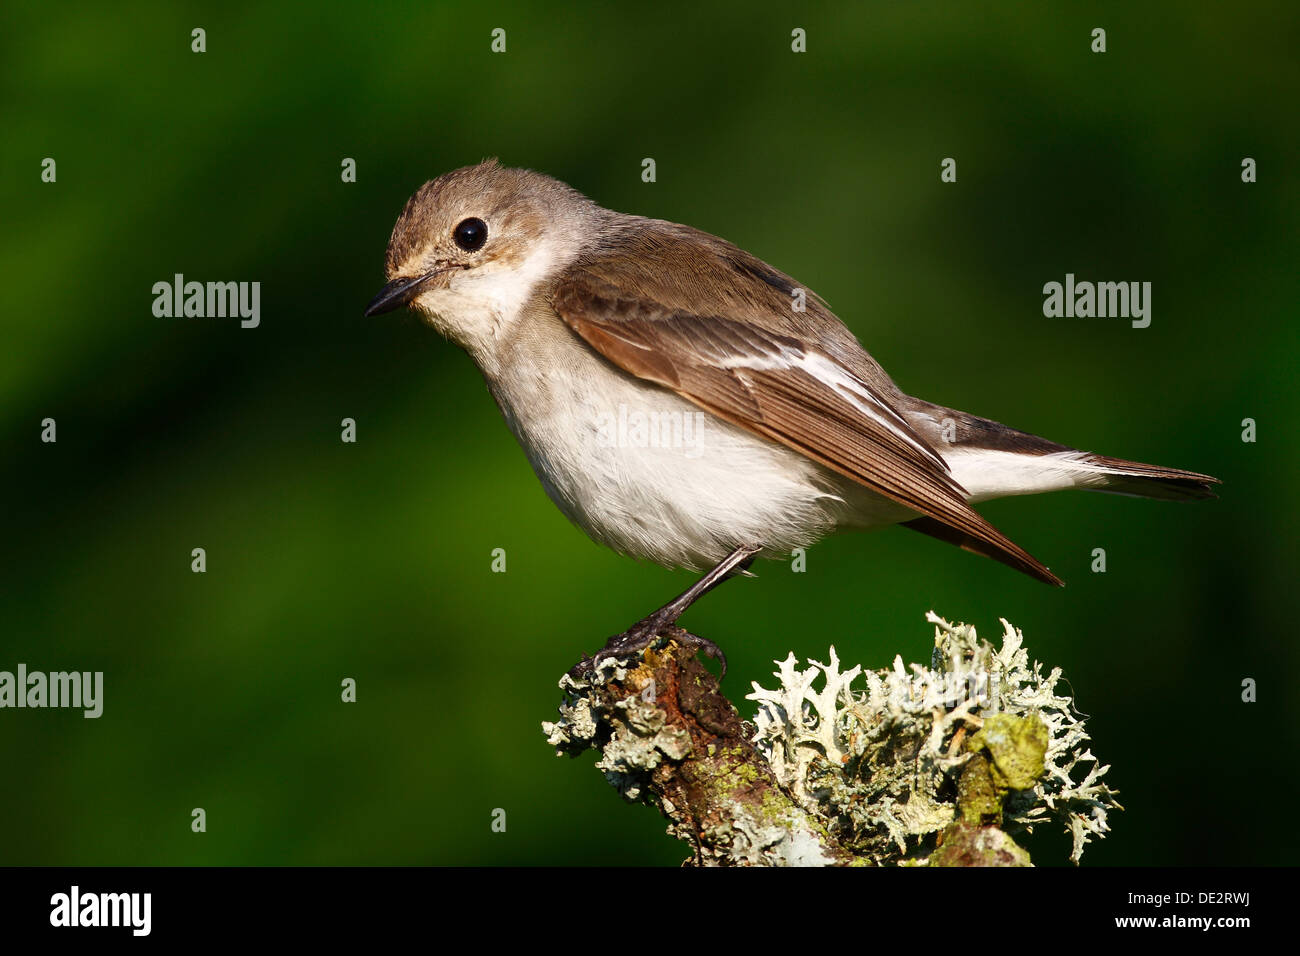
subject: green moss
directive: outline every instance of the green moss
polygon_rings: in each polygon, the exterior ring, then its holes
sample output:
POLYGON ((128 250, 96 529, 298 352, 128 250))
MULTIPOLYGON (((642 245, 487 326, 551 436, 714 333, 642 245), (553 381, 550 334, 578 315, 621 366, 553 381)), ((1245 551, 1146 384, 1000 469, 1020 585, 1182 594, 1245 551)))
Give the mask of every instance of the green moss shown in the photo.
POLYGON ((999 713, 985 719, 981 730, 970 738, 967 748, 974 753, 986 753, 989 758, 993 782, 999 791, 1031 789, 1044 771, 1044 761, 1049 741, 1049 731, 1041 719, 1035 715, 1021 716, 999 713))
POLYGON ((978 826, 992 824, 996 825, 1001 823, 1001 801, 990 764, 983 756, 976 754, 964 766, 958 779, 958 806, 962 822, 978 826))

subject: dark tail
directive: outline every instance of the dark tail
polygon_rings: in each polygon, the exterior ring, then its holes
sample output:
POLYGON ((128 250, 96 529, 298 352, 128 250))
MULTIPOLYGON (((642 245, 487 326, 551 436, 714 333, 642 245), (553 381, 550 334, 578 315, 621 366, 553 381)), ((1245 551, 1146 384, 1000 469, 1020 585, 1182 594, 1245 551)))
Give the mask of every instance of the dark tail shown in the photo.
POLYGON ((1218 479, 1211 476, 1183 470, 1134 462, 1100 455, 1088 455, 1081 460, 1080 465, 1097 471, 1096 481, 1089 479, 1080 487, 1116 494, 1154 499, 1179 501, 1217 498, 1212 486, 1220 483, 1218 479))

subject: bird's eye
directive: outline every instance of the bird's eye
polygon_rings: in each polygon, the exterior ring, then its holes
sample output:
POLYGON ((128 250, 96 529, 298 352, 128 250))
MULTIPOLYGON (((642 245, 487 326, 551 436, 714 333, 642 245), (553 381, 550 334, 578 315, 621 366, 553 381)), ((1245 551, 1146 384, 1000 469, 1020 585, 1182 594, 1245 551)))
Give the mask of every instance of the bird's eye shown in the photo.
POLYGON ((466 252, 473 252, 479 250, 486 242, 488 230, 486 224, 480 219, 471 217, 464 220, 457 225, 453 233, 453 238, 457 246, 466 252))

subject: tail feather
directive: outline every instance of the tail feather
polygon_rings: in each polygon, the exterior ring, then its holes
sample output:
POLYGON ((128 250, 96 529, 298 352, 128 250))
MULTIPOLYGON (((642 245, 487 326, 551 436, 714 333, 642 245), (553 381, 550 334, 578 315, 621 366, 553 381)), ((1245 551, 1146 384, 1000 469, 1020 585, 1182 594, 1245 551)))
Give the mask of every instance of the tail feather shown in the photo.
MULTIPOLYGON (((964 489, 971 503, 1012 496, 1078 488, 1152 499, 1191 501, 1216 498, 1213 488, 1220 480, 1209 475, 1089 453, 986 419, 903 395, 899 399, 911 425, 942 454, 954 480, 964 489)), ((904 522, 904 526, 1001 562, 1048 584, 1061 585, 1059 578, 1029 554, 1009 542, 1002 548, 929 517, 920 517, 904 522)))
POLYGON ((1095 480, 1091 478, 1082 485, 1088 489, 1123 495, 1163 500, 1201 500, 1217 498, 1212 486, 1220 483, 1218 478, 1189 471, 1129 461, 1105 456, 1088 454, 1080 459, 1080 466, 1096 472, 1095 480))

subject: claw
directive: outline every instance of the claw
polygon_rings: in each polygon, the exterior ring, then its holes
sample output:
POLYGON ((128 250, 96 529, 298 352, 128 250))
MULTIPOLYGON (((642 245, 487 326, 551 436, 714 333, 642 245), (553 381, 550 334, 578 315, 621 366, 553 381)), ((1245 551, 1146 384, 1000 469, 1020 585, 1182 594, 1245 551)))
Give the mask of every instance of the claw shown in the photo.
POLYGON ((641 627, 648 622, 643 621, 621 634, 611 637, 605 647, 592 656, 583 655, 583 659, 570 669, 569 674, 574 678, 589 675, 602 660, 613 658, 620 660, 638 655, 662 640, 675 640, 681 645, 703 652, 712 659, 719 662, 721 669, 720 679, 725 677, 728 665, 725 654, 717 644, 674 626, 652 630, 641 627))

